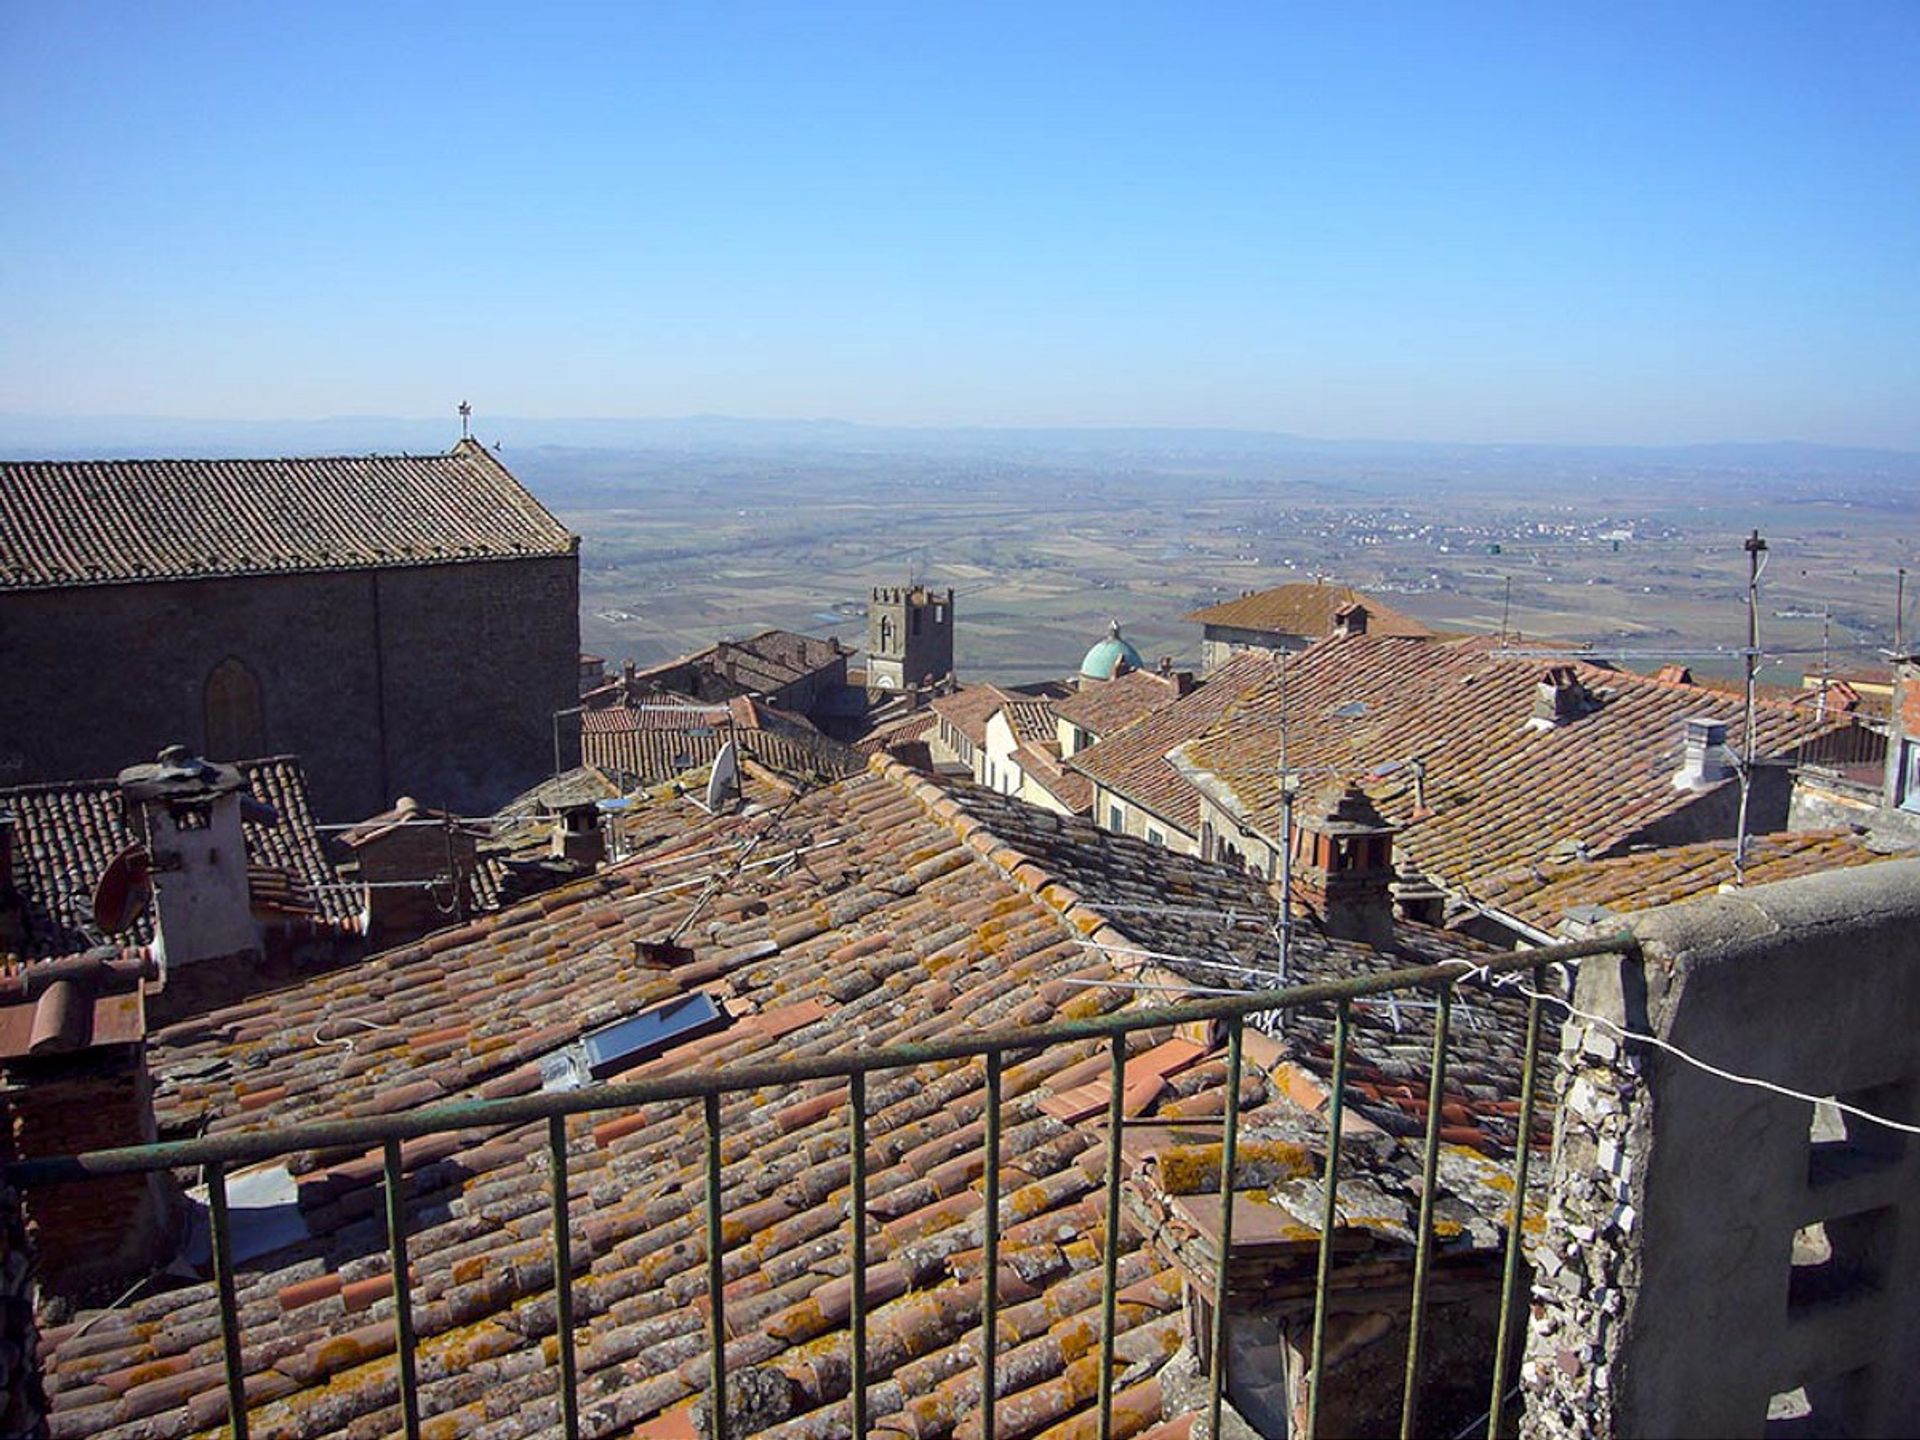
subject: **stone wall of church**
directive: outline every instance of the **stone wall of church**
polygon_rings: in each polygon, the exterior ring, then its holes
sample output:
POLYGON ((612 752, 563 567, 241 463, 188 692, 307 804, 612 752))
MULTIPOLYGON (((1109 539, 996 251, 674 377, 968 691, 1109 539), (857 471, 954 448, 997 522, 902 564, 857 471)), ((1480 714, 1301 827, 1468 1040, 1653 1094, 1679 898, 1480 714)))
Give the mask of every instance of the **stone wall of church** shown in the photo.
MULTIPOLYGON (((212 738, 257 754, 296 753, 305 766, 317 815, 324 821, 364 818, 406 793, 469 813, 494 807, 552 771, 554 712, 578 703, 578 559, 564 556, 347 572, 107 586, 0 595, 0 784, 107 777, 177 741, 203 751, 212 738), (208 714, 209 682, 218 672, 216 714, 208 714)), ((563 765, 575 764, 576 732, 563 724, 563 765)))

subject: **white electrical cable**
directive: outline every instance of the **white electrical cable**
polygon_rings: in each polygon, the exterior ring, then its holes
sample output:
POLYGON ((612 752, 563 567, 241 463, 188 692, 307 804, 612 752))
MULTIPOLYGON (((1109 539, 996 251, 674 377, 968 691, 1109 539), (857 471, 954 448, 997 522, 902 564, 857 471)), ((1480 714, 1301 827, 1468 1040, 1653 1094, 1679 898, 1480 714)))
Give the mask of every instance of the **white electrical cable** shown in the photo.
POLYGON ((1761 1078, 1730 1071, 1701 1059, 1658 1037, 1633 1031, 1606 1017, 1583 1011, 1562 998, 1534 990, 1518 981, 1518 973, 1500 978, 1486 974, 1484 968, 1461 959, 1449 959, 1440 963, 1462 966, 1468 972, 1463 978, 1479 978, 1494 989, 1510 989, 1530 998, 1558 1005, 1575 1018, 1603 1026, 1625 1040, 1651 1045, 1704 1072, 1735 1084, 1763 1090, 1815 1105, 1827 1105, 1863 1120, 1907 1134, 1920 1135, 1920 1125, 1892 1119, 1832 1097, 1808 1093, 1761 1078))

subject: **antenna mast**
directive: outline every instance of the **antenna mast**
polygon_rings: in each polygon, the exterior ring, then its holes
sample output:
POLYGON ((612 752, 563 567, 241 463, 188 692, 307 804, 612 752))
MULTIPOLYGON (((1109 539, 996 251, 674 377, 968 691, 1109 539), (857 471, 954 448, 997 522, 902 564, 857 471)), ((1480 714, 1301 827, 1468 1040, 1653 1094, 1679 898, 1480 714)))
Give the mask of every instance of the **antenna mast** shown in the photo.
POLYGON ((1907 572, 1903 565, 1897 569, 1896 586, 1896 611, 1894 619, 1894 650, 1897 656, 1904 652, 1903 624, 1904 616, 1904 583, 1907 572))
POLYGON ((1293 883, 1295 778, 1288 769, 1287 746, 1288 725, 1287 717, 1286 674, 1287 650, 1278 652, 1279 666, 1279 774, 1283 814, 1282 885, 1279 936, 1279 966, 1278 983, 1283 986, 1289 982, 1290 941, 1293 928, 1292 899, 1293 883))
POLYGON ((1747 599, 1748 631, 1744 658, 1745 682, 1743 759, 1739 770, 1740 794, 1734 864, 1736 885, 1743 885, 1748 858, 1749 838, 1748 829, 1751 786, 1756 750, 1756 677, 1758 665, 1758 584, 1768 546, 1756 528, 1743 545, 1749 561, 1749 578, 1747 599))

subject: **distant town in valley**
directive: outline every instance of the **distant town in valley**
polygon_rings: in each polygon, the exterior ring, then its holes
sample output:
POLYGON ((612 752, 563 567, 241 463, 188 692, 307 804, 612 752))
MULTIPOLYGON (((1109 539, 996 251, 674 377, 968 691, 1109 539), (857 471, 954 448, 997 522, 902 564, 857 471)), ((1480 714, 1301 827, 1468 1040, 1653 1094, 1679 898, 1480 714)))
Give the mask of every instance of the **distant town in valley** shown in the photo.
POLYGON ((1863 1351, 1852 1305, 1914 1306, 1917 1267, 1884 1258, 1903 1195, 1920 948, 1920 657, 1902 610, 1920 507, 1916 457, 1809 449, 1680 453, 1355 446, 1203 432, 887 432, 688 421, 596 445, 502 442, 462 404, 456 434, 299 454, 202 435, 198 458, 115 455, 116 440, 0 459, 0 1162, 0 1431, 131 1440, 225 1426, 267 1435, 621 1433, 662 1440, 903 1434, 1059 1440, 1320 1434, 1666 1434, 1639 1417, 1711 1413, 1729 1434, 1890 1434, 1915 1403, 1914 1368, 1863 1351), (1712 1279, 1640 1284, 1673 1254, 1710 1257, 1712 1279), (1712 1318, 1731 1294, 1753 1334, 1729 1347, 1712 1318))

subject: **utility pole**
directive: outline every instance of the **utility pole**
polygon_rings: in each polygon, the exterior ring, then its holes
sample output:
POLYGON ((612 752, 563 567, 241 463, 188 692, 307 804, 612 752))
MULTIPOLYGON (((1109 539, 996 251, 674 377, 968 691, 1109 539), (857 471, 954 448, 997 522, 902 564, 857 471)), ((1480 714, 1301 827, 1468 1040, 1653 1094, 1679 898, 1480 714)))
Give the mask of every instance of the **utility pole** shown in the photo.
POLYGON ((1279 936, 1279 970, 1277 982, 1281 987, 1289 983, 1290 943, 1293 926, 1292 905, 1293 878, 1295 777, 1289 772, 1287 752, 1286 667, 1287 651, 1278 651, 1280 728, 1279 771, 1283 817, 1282 885, 1279 936))
POLYGON ((1756 751, 1756 678, 1758 666, 1758 584, 1768 546, 1756 528, 1743 544, 1749 563, 1747 644, 1745 650, 1744 752, 1739 774, 1740 792, 1734 865, 1736 886, 1743 885, 1748 857, 1749 837, 1748 830, 1751 787, 1756 751))
POLYGON ((1819 697, 1816 709, 1816 723, 1823 723, 1826 717, 1827 694, 1831 684, 1831 656, 1830 641, 1831 609, 1830 602, 1823 610, 1823 634, 1821 680, 1819 697))

